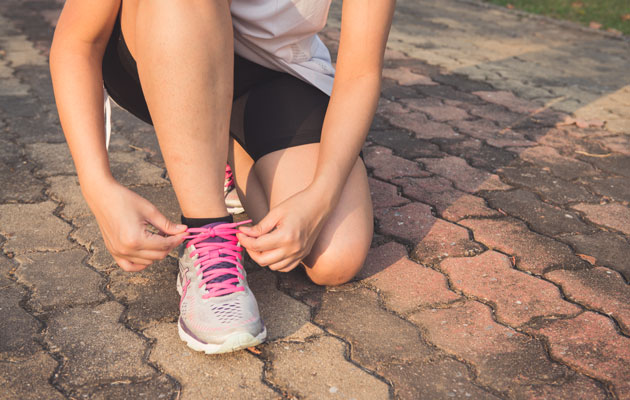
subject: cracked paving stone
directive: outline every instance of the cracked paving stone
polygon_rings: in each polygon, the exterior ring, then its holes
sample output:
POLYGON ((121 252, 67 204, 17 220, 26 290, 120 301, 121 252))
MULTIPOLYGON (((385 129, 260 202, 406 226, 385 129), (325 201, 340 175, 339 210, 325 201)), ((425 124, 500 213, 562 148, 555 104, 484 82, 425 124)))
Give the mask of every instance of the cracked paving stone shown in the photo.
POLYGON ((619 273, 603 267, 596 267, 590 270, 574 271, 558 270, 545 274, 545 278, 561 286, 562 290, 567 298, 591 309, 597 310, 615 319, 625 334, 630 336, 630 286, 626 284, 619 273))
POLYGON ((466 296, 471 296, 488 301, 494 304, 497 320, 510 326, 515 327, 525 324, 533 318, 543 316, 575 316, 581 311, 579 307, 563 300, 557 287, 550 283, 520 271, 513 269, 508 257, 494 251, 488 251, 480 255, 473 257, 460 258, 450 257, 440 263, 440 269, 448 276, 453 288, 462 291, 466 296))
POLYGON ((86 251, 78 249, 54 253, 30 253, 16 257, 20 265, 16 272, 17 279, 31 288, 33 292, 28 302, 36 309, 44 309, 102 301, 107 298, 100 290, 103 280, 99 274, 83 264, 83 260, 87 257, 86 251))
POLYGON ((574 255, 572 251, 567 245, 530 231, 524 223, 511 217, 501 219, 466 219, 458 223, 471 229, 476 241, 481 242, 491 249, 495 249, 515 257, 517 269, 538 275, 540 275, 552 268, 559 268, 572 270, 589 268, 590 267, 585 261, 574 255))
POLYGON ((0 321, 2 321, 2 329, 0 329, 0 360, 13 360, 32 355, 42 349, 35 341, 39 335, 40 324, 36 319, 20 307, 20 303, 27 294, 22 288, 6 278, 0 276, 0 321))
POLYGON ((467 164, 465 160, 454 156, 450 156, 439 159, 423 158, 418 160, 423 163, 429 171, 452 181, 455 187, 466 192, 473 193, 484 190, 507 190, 511 187, 501 182, 498 176, 472 167, 467 164))
POLYGON ((75 174, 75 168, 68 147, 66 143, 34 143, 26 146, 26 153, 28 157, 38 164, 40 168, 36 171, 36 176, 41 177, 45 177, 57 175, 70 175, 75 174))
POLYGON ((467 361, 472 364, 478 375, 478 383, 502 392, 507 398, 605 398, 606 396, 594 381, 571 370, 565 366, 550 361, 542 344, 519 332, 496 323, 493 319, 490 308, 476 301, 466 301, 452 305, 446 309, 423 310, 412 315, 411 320, 423 329, 428 341, 447 352, 467 361))
POLYGON ((412 259, 421 262, 435 261, 448 256, 462 256, 481 251, 479 245, 471 241, 467 230, 450 222, 436 218, 432 215, 430 206, 420 203, 412 203, 401 207, 375 210, 375 215, 379 223, 379 231, 384 234, 394 236, 415 245, 412 259))
POLYGON ((383 301, 387 308, 401 314, 409 312, 419 307, 429 307, 457 300, 460 296, 449 290, 445 276, 434 270, 418 264, 408 259, 406 249, 400 244, 391 242, 377 248, 371 249, 369 253, 365 264, 358 277, 370 285, 378 289, 383 297, 383 301), (401 292, 400 287, 405 287, 405 291, 401 292))
POLYGON ((446 105, 432 106, 415 106, 413 101, 404 101, 407 99, 402 99, 403 103, 414 110, 422 112, 426 114, 433 120, 439 122, 445 122, 457 120, 462 120, 470 117, 466 111, 456 107, 446 105))
POLYGON ((615 203, 611 203, 607 204, 578 204, 571 207, 584 213, 587 219, 596 224, 602 225, 619 231, 626 235, 630 235, 630 207, 615 203))
POLYGON ((72 232, 70 236, 91 253, 87 263, 99 271, 106 271, 116 266, 116 264, 106 247, 97 223, 94 217, 90 215, 75 219, 73 223, 77 228, 72 232))
POLYGON ((630 381, 628 377, 630 362, 630 338, 619 335, 610 319, 601 315, 588 311, 572 319, 542 321, 538 326, 534 326, 528 330, 539 336, 543 336, 547 339, 552 357, 597 379, 611 383, 618 397, 627 399, 630 393, 630 381))
POLYGON ((63 208, 60 213, 62 217, 71 220, 81 217, 91 215, 91 212, 83 197, 79 184, 77 176, 55 176, 47 179, 47 183, 49 184, 49 188, 47 191, 51 198, 63 204, 63 208))
MULTIPOLYGON (((8 165, 0 161, 0 187, 2 187, 2 191, 0 191, 0 203, 14 202, 31 203, 44 200, 43 192, 44 190, 44 184, 39 179, 35 178, 31 172, 34 166, 29 163, 17 163, 13 165, 8 165)), ((0 160, 4 160, 1 155, 0 160)))
POLYGON ((473 380, 464 364, 455 360, 446 359, 421 339, 420 334, 411 324, 380 308, 376 294, 366 289, 359 289, 350 291, 328 292, 324 296, 321 307, 315 315, 315 322, 321 325, 350 343, 350 358, 363 367, 373 370, 393 383, 394 392, 403 399, 436 398, 495 398, 473 384, 473 380))
POLYGON ((67 238, 72 228, 53 214, 57 207, 55 203, 48 201, 42 203, 30 204, 8 204, 0 205, 0 232, 7 240, 3 247, 4 251, 19 254, 35 251, 61 251, 75 247, 67 238))
POLYGON ((418 163, 401 158, 393 155, 391 149, 379 146, 373 146, 366 149, 365 154, 365 162, 368 168, 373 169, 374 176, 384 180, 389 180, 396 177, 407 176, 427 176, 428 174, 419 167, 418 163))
POLYGON ((152 400, 177 398, 176 397, 179 392, 176 382, 166 376, 162 375, 147 381, 129 383, 125 382, 116 382, 94 389, 82 390, 81 388, 73 393, 76 397, 83 398, 88 398, 92 400, 134 399, 148 399, 152 400))
POLYGON ((246 351, 214 355, 208 355, 194 351, 186 346, 177 335, 177 323, 161 323, 148 329, 144 333, 151 338, 156 339, 149 357, 150 361, 157 364, 167 373, 181 383, 181 400, 188 400, 221 398, 248 399, 277 399, 282 397, 262 382, 263 368, 263 362, 250 353, 246 351))
POLYGON ((114 302, 109 302, 96 306, 83 306, 63 310, 49 318, 46 340, 52 351, 59 352, 65 359, 56 381, 66 390, 85 385, 97 385, 114 381, 140 379, 151 377, 156 372, 143 361, 147 343, 119 322, 123 306, 114 302))
POLYGON ((509 215, 517 217, 524 220, 533 230, 544 235, 553 236, 565 234, 590 233, 595 230, 581 221, 577 213, 565 210, 555 206, 546 203, 539 200, 536 195, 528 191, 521 189, 517 189, 509 192, 491 192, 484 195, 490 206, 495 209, 500 209, 509 215))
POLYGON ((575 248, 578 253, 584 254, 595 258, 595 264, 605 266, 617 271, 625 277, 626 281, 630 281, 630 259, 627 254, 630 254, 630 244, 622 237, 616 234, 609 232, 599 232, 592 235, 579 235, 562 238, 575 248))
POLYGON ((262 269, 248 275, 248 280, 250 287, 256 298, 259 306, 261 316, 267 328, 267 340, 272 341, 290 336, 309 323, 311 311, 309 307, 303 303, 288 296, 277 289, 276 276, 277 275, 265 269, 262 269))
MULTIPOLYGON (((613 177, 610 176, 606 177, 586 177, 580 180, 583 183, 592 189, 592 190, 601 195, 617 201, 623 201, 630 202, 630 190, 629 179, 624 177, 613 177)), ((593 202, 598 200, 580 200, 577 201, 588 202, 593 202)))
POLYGON ((512 112, 496 105, 491 104, 477 105, 476 104, 466 108, 470 114, 478 117, 496 122, 503 126, 514 124, 524 118, 523 114, 512 112))
POLYGON ((540 168, 524 165, 512 165, 501 168, 497 172, 501 178, 509 184, 516 186, 525 186, 530 190, 537 193, 544 199, 561 205, 574 202, 594 202, 599 201, 599 197, 590 193, 580 184, 565 181, 552 175, 540 168))
POLYGON ((439 98, 445 100, 454 100, 464 102, 469 102, 474 103, 479 101, 478 97, 462 91, 456 89, 449 86, 441 85, 437 85, 435 86, 427 86, 419 87, 419 92, 430 98, 439 98))
POLYGON ((399 195, 398 192, 397 187, 388 183, 377 180, 373 178, 368 178, 370 192, 374 209, 400 206, 409 203, 409 200, 399 195))
POLYGON ((517 155, 509 151, 491 146, 478 139, 475 138, 462 141, 440 144, 446 152, 464 159, 472 166, 494 172, 502 166, 511 164, 517 155))
POLYGON ((536 143, 529 140, 522 134, 507 128, 501 130, 494 122, 487 120, 462 120, 452 122, 452 125, 460 132, 479 140, 483 140, 489 145, 497 148, 518 147, 523 147, 534 146, 536 143))
POLYGON ((532 102, 518 98, 512 92, 504 91, 477 91, 472 93, 488 102, 502 106, 516 113, 523 114, 529 114, 535 111, 539 108, 538 105, 532 102))
POLYGON ((416 138, 425 140, 434 139, 454 139, 462 136, 456 132, 447 124, 433 121, 429 121, 425 115, 419 112, 409 112, 401 107, 399 103, 389 103, 387 107, 381 107, 380 112, 389 123, 394 126, 414 133, 416 138))
POLYGON ((422 157, 427 157, 442 156, 443 154, 437 145, 425 140, 415 138, 411 136, 406 132, 399 130, 371 130, 367 139, 377 144, 394 150, 394 153, 404 158, 411 159, 422 157))
POLYGON ((586 160, 594 165, 598 168, 607 172, 623 176, 630 179, 630 155, 616 154, 610 154, 609 156, 603 157, 591 157, 580 155, 583 160, 586 160))
POLYGON ((399 84, 404 86, 417 85, 436 85, 436 83, 432 81, 430 77, 423 75, 415 73, 408 68, 404 67, 400 67, 396 68, 384 68, 382 73, 384 78, 396 80, 399 84))
POLYGON ((595 169, 590 165, 579 160, 564 156, 559 154, 557 150, 551 147, 545 146, 536 146, 522 151, 519 156, 522 160, 527 161, 542 168, 547 168, 555 175, 566 180, 572 180, 577 178, 596 174, 595 169))
POLYGON ((155 262, 140 272, 127 272, 119 268, 111 272, 108 288, 116 300, 124 304, 127 309, 125 323, 133 329, 143 330, 160 322, 171 322, 176 321, 179 311, 179 296, 176 290, 177 261, 167 256, 166 259, 155 262))
POLYGON ((53 358, 42 352, 38 352, 28 359, 21 361, 0 361, 0 392, 3 400, 33 400, 48 399, 53 400, 66 398, 62 394, 49 384, 48 380, 55 370, 57 363, 53 358))
POLYGON ((306 399, 368 398, 373 399, 386 399, 390 398, 388 385, 380 380, 347 361, 344 356, 346 349, 344 343, 335 338, 326 336, 312 339, 305 343, 283 343, 271 344, 264 347, 264 355, 271 360, 267 375, 267 379, 276 385, 283 388, 290 394, 306 399))

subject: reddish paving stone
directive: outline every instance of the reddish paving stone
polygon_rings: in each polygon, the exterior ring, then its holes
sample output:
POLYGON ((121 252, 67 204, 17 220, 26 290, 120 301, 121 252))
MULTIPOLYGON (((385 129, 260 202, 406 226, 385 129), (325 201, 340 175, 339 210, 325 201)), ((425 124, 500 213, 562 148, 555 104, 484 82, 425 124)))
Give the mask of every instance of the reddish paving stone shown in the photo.
POLYGON ((532 230, 549 236, 553 236, 565 234, 586 233, 594 232, 594 228, 589 226, 581 221, 577 213, 567 211, 561 208, 543 202, 534 194, 526 190, 519 189, 507 192, 492 192, 484 195, 490 206, 495 209, 500 209, 512 216, 519 217, 528 223, 532 230))
POLYGON ((566 245, 530 231, 524 223, 512 218, 503 219, 468 219, 458 222, 472 230, 475 240, 484 244, 490 248, 515 256, 517 269, 538 275, 542 275, 546 271, 553 268, 574 269, 582 269, 590 267, 587 263, 574 255, 570 248, 566 245))
POLYGON ((419 307, 436 306, 443 303, 449 303, 461 297, 449 290, 445 276, 434 270, 418 264, 408 259, 405 247, 397 243, 392 242, 371 250, 367 257, 368 261, 360 275, 366 277, 364 281, 378 289, 383 296, 385 305, 390 309, 402 315, 419 307))
POLYGON ((626 177, 626 178, 630 178, 630 155, 620 154, 610 154, 606 157, 591 157, 583 155, 579 155, 580 158, 591 163, 601 170, 626 177))
POLYGON ((373 146, 366 149, 364 159, 367 166, 372 169, 375 176, 384 180, 389 180, 394 178, 404 176, 412 176, 419 177, 428 175, 425 171, 421 170, 420 166, 415 162, 398 157, 392 154, 392 150, 381 146, 373 146))
POLYGON ((548 168, 554 175, 567 180, 572 180, 576 178, 595 174, 596 172, 591 165, 572 158, 560 155, 556 149, 546 146, 538 146, 529 148, 520 153, 520 158, 538 166, 548 168))
POLYGON ((630 136, 626 135, 619 135, 617 136, 612 136, 600 138, 599 140, 601 144, 605 146, 612 151, 618 153, 630 156, 630 136))
POLYGON ((501 129, 494 123, 488 120, 475 120, 471 121, 467 120, 455 121, 451 124, 461 132, 468 135, 481 140, 485 140, 490 145, 496 147, 511 147, 534 146, 536 143, 525 138, 524 135, 509 129, 505 130, 501 129))
POLYGON ((589 270, 574 271, 558 270, 545 274, 545 278, 560 285, 566 297, 588 308, 597 310, 606 314, 615 319, 626 334, 630 336, 630 286, 626 284, 619 273, 603 267, 597 267, 589 270))
POLYGON ((392 79, 397 81, 401 85, 405 86, 414 85, 436 85, 437 83, 433 82, 430 77, 423 75, 415 73, 406 67, 399 67, 394 69, 392 68, 384 68, 382 73, 384 78, 392 79))
POLYGON ((522 114, 512 112, 502 107, 492 104, 486 104, 482 105, 470 105, 466 110, 471 114, 478 117, 496 122, 503 126, 515 123, 524 118, 522 114))
POLYGON ((461 197, 460 197, 452 204, 442 212, 442 217, 447 220, 455 222, 468 217, 498 217, 502 215, 497 211, 487 207, 485 200, 479 197, 467 194, 461 197))
POLYGON ((604 316, 591 312, 585 312, 577 317, 565 320, 550 320, 541 322, 539 326, 529 329, 533 334, 545 337, 549 343, 550 353, 552 357, 597 379, 611 383, 619 399, 630 399, 630 381, 629 377, 630 365, 630 339, 618 334, 611 320, 604 316))
POLYGON ((582 212, 586 215, 586 218, 594 223, 608 227, 619 231, 627 235, 630 235, 630 208, 617 203, 612 203, 608 204, 578 204, 571 207, 582 212))
POLYGON ((590 256, 595 258, 596 265, 606 266, 619 272, 625 277, 626 281, 630 281, 630 257, 627 256, 630 254, 630 244, 622 237, 616 234, 609 232, 599 232, 592 235, 582 235, 570 236, 562 239, 568 242, 575 248, 576 252, 590 256))
POLYGON ((445 351, 472 364, 477 373, 479 382, 485 386, 493 388, 509 398, 605 398, 606 396, 593 380, 578 374, 564 366, 550 361, 541 343, 508 327, 498 324, 493 320, 490 308, 476 301, 465 301, 443 309, 423 310, 412 315, 411 320, 423 330, 428 341, 445 351))
POLYGON ((395 114, 386 117, 391 124, 397 127, 408 130, 414 133, 416 138, 423 139, 450 139, 462 137, 452 129, 449 125, 428 120, 424 114, 417 112, 412 112, 405 114, 395 114))
POLYGON ((420 111, 426 114, 433 120, 440 122, 444 122, 458 120, 462 120, 468 118, 469 116, 467 112, 459 108, 447 105, 429 106, 420 106, 416 105, 412 102, 404 103, 415 110, 420 111))
POLYGON ((430 157, 443 155, 438 146, 426 140, 417 139, 405 131, 399 130, 371 130, 367 139, 373 143, 393 149, 395 154, 408 159, 413 159, 421 157, 430 157))
POLYGON ((539 108, 536 104, 516 97, 512 92, 504 91, 477 91, 473 93, 488 102, 506 107, 508 109, 517 113, 526 114, 530 114, 539 108))
POLYGON ((494 173, 500 167, 513 163, 516 157, 515 153, 503 149, 488 145, 476 138, 472 138, 466 140, 441 144, 445 152, 457 156, 466 160, 473 167, 487 170, 494 173))
POLYGON ((456 188, 471 193, 483 190, 506 190, 511 187, 501 182, 498 176, 489 173, 469 166, 466 161, 458 157, 451 156, 438 159, 423 158, 419 159, 427 168, 431 172, 444 177, 452 181, 456 188))
POLYGON ((396 186, 371 178, 368 179, 374 209, 389 207, 393 207, 406 204, 410 201, 404 198, 399 195, 396 186))
POLYGON ((475 257, 459 258, 450 257, 440 263, 440 269, 448 275, 452 286, 467 295, 471 295, 484 300, 492 302, 496 306, 495 313, 498 320, 513 327, 519 326, 526 323, 535 317, 556 315, 561 316, 577 315, 582 309, 561 299, 559 290, 553 284, 514 269, 507 256, 493 251, 489 251, 475 257))
POLYGON ((377 111, 376 111, 378 115, 381 115, 386 117, 391 115, 404 114, 408 113, 409 111, 403 107, 400 103, 393 101, 386 100, 381 97, 378 104, 377 111))

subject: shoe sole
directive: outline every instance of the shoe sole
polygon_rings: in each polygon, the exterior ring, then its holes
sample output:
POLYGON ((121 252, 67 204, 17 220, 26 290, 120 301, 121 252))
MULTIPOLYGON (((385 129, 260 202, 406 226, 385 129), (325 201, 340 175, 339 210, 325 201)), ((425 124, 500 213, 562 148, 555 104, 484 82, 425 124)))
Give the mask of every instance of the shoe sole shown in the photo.
MULTIPOLYGON (((188 347, 196 351, 204 352, 206 354, 218 354, 232 352, 255 346, 264 342, 267 335, 266 327, 263 326, 263 331, 255 337, 251 334, 246 332, 237 332, 228 336, 224 342, 220 344, 214 344, 201 342, 184 331, 178 318, 178 331, 180 339, 186 343, 188 347)), ((182 295, 182 288, 180 282, 180 278, 178 273, 177 282, 177 290, 180 296, 182 295)))

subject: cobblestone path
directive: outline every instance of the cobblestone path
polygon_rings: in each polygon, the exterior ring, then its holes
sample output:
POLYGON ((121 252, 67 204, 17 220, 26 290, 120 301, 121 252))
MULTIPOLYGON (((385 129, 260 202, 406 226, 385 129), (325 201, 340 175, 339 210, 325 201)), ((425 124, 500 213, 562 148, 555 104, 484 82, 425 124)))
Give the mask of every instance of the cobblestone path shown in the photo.
MULTIPOLYGON (((364 149, 375 207, 376 236, 364 269, 356 281, 338 288, 320 288, 309 283, 303 273, 274 274, 249 263, 250 281, 269 329, 269 342, 249 351, 211 357, 191 352, 177 337, 176 259, 171 257, 138 274, 119 271, 105 249, 94 220, 82 199, 70 157, 59 127, 47 65, 48 48, 62 0, 3 0, 0 4, 0 398, 5 399, 256 399, 296 398, 331 399, 630 399, 630 40, 464 0, 400 0, 385 65, 381 105, 364 149)), ((152 129, 115 108, 111 160, 114 176, 157 205, 171 219, 179 217, 152 129)), ((338 40, 340 6, 335 2, 323 37, 334 51, 338 40)))

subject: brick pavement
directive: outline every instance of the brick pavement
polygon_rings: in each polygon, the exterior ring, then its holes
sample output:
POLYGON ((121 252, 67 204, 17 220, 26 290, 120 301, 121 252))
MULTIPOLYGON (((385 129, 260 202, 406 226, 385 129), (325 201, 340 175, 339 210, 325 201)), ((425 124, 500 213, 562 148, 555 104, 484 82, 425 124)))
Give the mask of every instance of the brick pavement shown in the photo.
MULTIPOLYGON (((120 398, 191 399, 214 398, 465 398, 512 399, 547 398, 630 399, 630 113, 630 40, 464 0, 400 0, 388 48, 381 103, 364 150, 375 208, 376 235, 365 267, 354 282, 338 288, 320 288, 309 283, 303 273, 274 274, 249 263, 250 279, 269 329, 270 342, 253 350, 213 357, 192 353, 176 336, 177 297, 174 282, 177 261, 171 257, 138 274, 127 274, 116 268, 81 197, 74 170, 59 127, 47 70, 47 50, 61 1, 5 0, 0 9, 0 399, 120 398)), ((179 212, 151 129, 116 108, 111 154, 114 175, 175 219, 179 212)), ((334 51, 337 46, 340 8, 336 1, 323 37, 334 51)))

